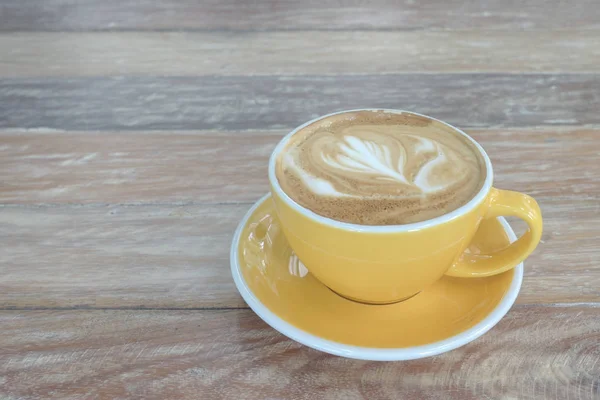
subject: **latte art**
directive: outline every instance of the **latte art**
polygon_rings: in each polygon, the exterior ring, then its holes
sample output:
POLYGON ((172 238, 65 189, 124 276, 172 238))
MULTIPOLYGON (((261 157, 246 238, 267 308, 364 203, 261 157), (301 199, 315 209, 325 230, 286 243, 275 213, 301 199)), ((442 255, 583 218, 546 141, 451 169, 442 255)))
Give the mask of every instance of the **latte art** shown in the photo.
POLYGON ((481 187, 484 175, 481 157, 468 140, 444 125, 431 120, 424 122, 422 117, 414 115, 417 123, 410 124, 407 114, 392 114, 381 112, 364 111, 335 115, 308 126, 295 134, 277 160, 276 173, 283 190, 295 201, 319 214, 341 221, 364 224, 400 224, 414 222, 439 216, 466 203, 481 187))
POLYGON ((459 180, 467 171, 460 169, 460 164, 455 162, 457 157, 454 151, 433 140, 410 135, 399 135, 393 139, 382 135, 377 143, 377 133, 370 131, 364 131, 374 138, 369 140, 354 136, 343 136, 342 140, 338 139, 332 147, 337 146, 337 152, 328 154, 323 151, 323 147, 316 146, 310 151, 317 151, 329 169, 321 171, 332 177, 336 175, 343 177, 345 171, 378 181, 383 185, 399 185, 397 189, 409 190, 413 189, 423 193, 432 193, 443 189, 451 185, 454 180, 459 180), (457 173, 450 180, 439 180, 440 176, 435 174, 436 169, 451 168, 457 173), (415 165, 415 161, 409 162, 408 156, 422 159, 424 163, 415 165), (384 141, 392 142, 390 148, 384 141))

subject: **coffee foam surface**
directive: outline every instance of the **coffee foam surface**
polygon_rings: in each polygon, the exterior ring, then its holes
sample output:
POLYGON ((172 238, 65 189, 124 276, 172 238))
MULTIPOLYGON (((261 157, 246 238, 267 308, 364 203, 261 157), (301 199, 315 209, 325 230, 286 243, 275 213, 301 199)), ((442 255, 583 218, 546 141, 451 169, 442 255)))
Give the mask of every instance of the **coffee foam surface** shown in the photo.
POLYGON ((480 189, 485 179, 485 165, 481 156, 469 139, 445 125, 433 120, 413 114, 394 114, 382 111, 358 111, 331 116, 307 126, 292 136, 276 159, 276 176, 283 190, 295 201, 318 214, 341 221, 369 225, 402 224, 426 220, 449 212, 468 202, 480 189))

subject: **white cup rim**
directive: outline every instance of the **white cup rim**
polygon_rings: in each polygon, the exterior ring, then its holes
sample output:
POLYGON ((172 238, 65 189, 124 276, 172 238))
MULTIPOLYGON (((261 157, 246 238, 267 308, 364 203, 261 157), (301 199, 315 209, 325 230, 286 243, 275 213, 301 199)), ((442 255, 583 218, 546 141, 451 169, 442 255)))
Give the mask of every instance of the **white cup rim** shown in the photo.
POLYGON ((469 212, 484 201, 492 187, 493 181, 493 169, 489 157, 481 145, 462 130, 441 120, 422 114, 403 110, 372 108, 365 108, 339 111, 318 117, 299 126, 283 137, 273 151, 269 159, 268 174, 271 186, 278 196, 296 211, 322 224, 349 231, 379 233, 402 232, 419 230, 446 223, 469 212), (293 135, 305 127, 318 121, 335 115, 361 111, 379 111, 396 114, 408 114, 430 119, 446 126, 467 138, 477 148, 484 160, 486 168, 486 179, 478 193, 466 204, 450 212, 434 218, 419 222, 400 225, 362 225, 338 221, 318 214, 300 205, 284 192, 279 183, 275 173, 276 158, 293 135))

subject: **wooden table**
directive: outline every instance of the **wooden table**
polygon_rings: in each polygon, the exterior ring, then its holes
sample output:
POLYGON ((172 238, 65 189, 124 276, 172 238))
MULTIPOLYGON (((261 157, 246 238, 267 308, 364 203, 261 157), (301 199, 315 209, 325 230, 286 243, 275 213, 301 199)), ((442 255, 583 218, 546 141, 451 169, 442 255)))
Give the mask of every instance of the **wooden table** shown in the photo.
POLYGON ((0 399, 380 399, 600 399, 600 5, 596 0, 564 1, 437 0, 433 1, 313 1, 271 0, 252 5, 232 0, 4 0, 0 6, 0 399), (538 199, 545 217, 544 241, 526 263, 523 288, 514 308, 493 330, 471 344, 441 356, 410 362, 384 363, 354 361, 322 354, 290 341, 262 322, 239 297, 229 272, 228 251, 234 228, 249 206, 267 191, 266 164, 269 153, 282 135, 305 120, 336 110, 368 106, 406 109, 433 115, 464 128, 486 147, 495 164, 496 186, 530 193, 538 199))

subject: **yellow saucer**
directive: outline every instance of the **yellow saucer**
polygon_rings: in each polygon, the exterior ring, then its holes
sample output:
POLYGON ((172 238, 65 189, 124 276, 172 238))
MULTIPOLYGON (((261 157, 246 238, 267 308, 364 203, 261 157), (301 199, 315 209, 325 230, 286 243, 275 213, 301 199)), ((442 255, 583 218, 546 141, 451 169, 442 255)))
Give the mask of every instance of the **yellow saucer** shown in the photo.
MULTIPOLYGON (((516 299, 522 281, 523 264, 503 274, 486 278, 460 278, 444 277, 412 298, 399 303, 387 305, 366 305, 340 297, 313 277, 291 250, 282 232, 269 194, 256 203, 241 222, 234 237, 231 252, 231 267, 236 286, 250 307, 266 322, 285 335, 308 346, 337 355, 368 360, 406 360, 442 353, 472 341, 494 326, 508 311, 516 299)), ((484 221, 468 251, 475 253, 488 253, 502 248, 515 239, 513 231, 504 219, 484 221)))

